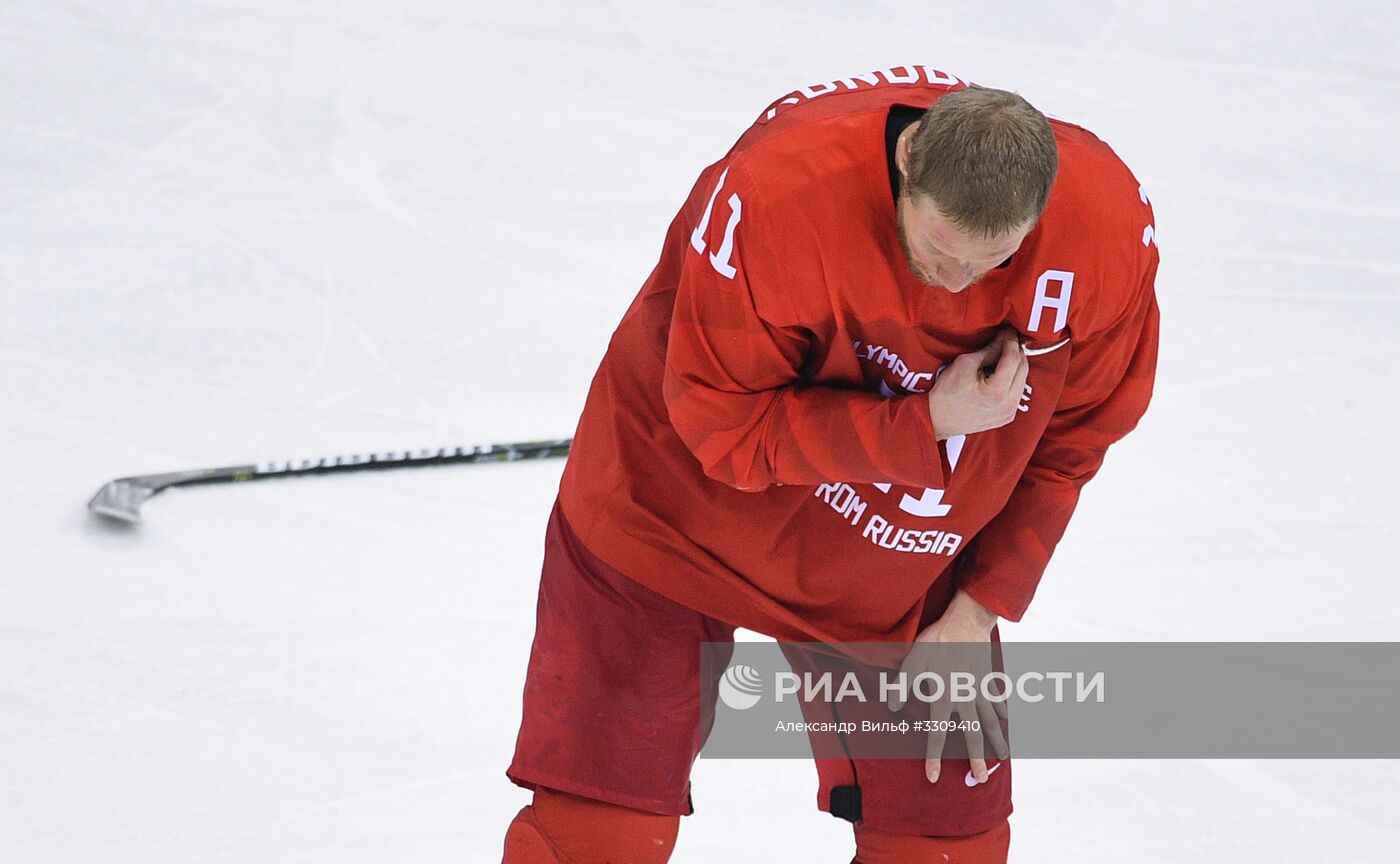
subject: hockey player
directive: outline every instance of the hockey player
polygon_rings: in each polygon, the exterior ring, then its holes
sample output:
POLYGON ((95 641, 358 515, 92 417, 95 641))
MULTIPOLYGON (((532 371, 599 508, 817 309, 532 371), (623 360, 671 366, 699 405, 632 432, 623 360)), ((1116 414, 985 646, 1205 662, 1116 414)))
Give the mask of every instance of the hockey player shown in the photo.
MULTIPOLYGON (((704 170, 666 235, 660 261, 618 326, 591 387, 549 525, 521 728, 508 777, 536 793, 506 832, 508 864, 666 861, 691 803, 689 773, 713 718, 704 716, 697 643, 729 641, 740 626, 788 641, 939 641, 988 643, 1000 618, 1020 620, 1086 483, 1099 469, 1107 448, 1133 428, 1149 403, 1156 360, 1158 317, 1153 285, 1158 259, 1148 198, 1111 149, 1080 126, 1046 118, 1018 95, 974 86, 930 67, 899 67, 797 90, 770 106, 722 160, 704 170)), ((854 823, 857 862, 1004 862, 1009 842, 1011 763, 940 759, 819 760, 819 807, 854 823)))

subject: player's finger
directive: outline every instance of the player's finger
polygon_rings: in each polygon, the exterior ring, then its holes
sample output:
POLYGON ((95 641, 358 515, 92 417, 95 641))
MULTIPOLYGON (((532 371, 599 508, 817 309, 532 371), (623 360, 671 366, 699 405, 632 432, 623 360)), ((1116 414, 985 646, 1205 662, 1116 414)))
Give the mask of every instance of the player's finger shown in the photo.
POLYGON ((1001 333, 1000 333, 982 347, 971 352, 968 356, 975 357, 988 362, 992 362, 998 358, 1003 350, 1001 333))
POLYGON ((984 758, 971 758, 969 761, 969 773, 971 777, 971 785, 979 785, 988 779, 989 775, 986 762, 984 758))
POLYGON ((999 391, 1009 391, 1018 368, 1018 360, 1024 360, 1025 356, 1018 339, 1013 331, 1002 331, 999 347, 999 354, 995 370, 988 381, 989 385, 999 391))
POLYGON ((1009 758, 1009 747, 1002 732, 997 707, 1000 703, 989 700, 978 699, 977 714, 981 723, 984 739, 989 742, 992 750, 998 758, 1004 760, 1009 758))
MULTIPOLYGON (((900 688, 894 688, 887 699, 886 703, 889 711, 897 713, 903 708, 905 701, 902 695, 900 688)), ((904 676, 903 680, 907 687, 908 677, 904 676)), ((903 676, 902 669, 900 675, 903 676)))
POLYGON ((999 336, 981 348, 967 354, 961 355, 954 360, 955 364, 960 362, 971 365, 985 378, 989 378, 994 374, 996 365, 1003 350, 1002 341, 999 336))
POLYGON ((1029 360, 1018 337, 1013 334, 1010 338, 1010 350, 1003 360, 1003 365, 999 365, 998 372, 1006 371, 1004 381, 1008 395, 1018 395, 1022 392, 1029 369, 1029 360))
POLYGON ((1027 379, 1030 366, 1028 356, 1019 347, 1017 350, 1017 359, 1010 386, 1010 392, 1014 395, 1018 395, 1022 393, 1027 379))
POLYGON ((941 757, 946 737, 946 725, 950 715, 951 707, 945 698, 930 703, 930 714, 931 724, 926 743, 925 774, 930 783, 936 783, 939 777, 941 768, 941 757))
POLYGON ((928 781, 932 784, 938 781, 941 771, 941 759, 935 756, 926 758, 925 765, 925 771, 928 781))
POLYGON ((1003 680, 987 681, 984 700, 991 708, 996 718, 1006 720, 1008 716, 1007 711, 1007 705, 1012 695, 1009 684, 1003 680))
POLYGON ((887 706, 891 712, 899 712, 904 706, 908 690, 912 685, 912 680, 918 672, 917 667, 922 657, 922 653, 919 649, 919 643, 914 643, 911 647, 901 664, 896 680, 904 683, 904 688, 893 688, 887 700, 887 706))
POLYGON ((963 736, 967 749, 971 771, 978 784, 985 782, 988 778, 982 731, 977 728, 980 724, 975 703, 963 703, 959 708, 959 719, 964 727, 963 736))

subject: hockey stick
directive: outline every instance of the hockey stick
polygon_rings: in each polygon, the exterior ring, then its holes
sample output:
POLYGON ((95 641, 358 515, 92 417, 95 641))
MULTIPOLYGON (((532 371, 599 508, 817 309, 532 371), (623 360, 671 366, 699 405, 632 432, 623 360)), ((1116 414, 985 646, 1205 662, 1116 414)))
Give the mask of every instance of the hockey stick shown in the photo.
POLYGON ((291 476, 434 466, 463 463, 502 462, 567 456, 573 440, 561 439, 478 446, 405 451, 390 451, 365 455, 354 455, 193 470, 119 478, 104 485, 87 505, 89 509, 99 514, 129 523, 141 522, 141 507, 147 499, 169 487, 236 482, 291 476))

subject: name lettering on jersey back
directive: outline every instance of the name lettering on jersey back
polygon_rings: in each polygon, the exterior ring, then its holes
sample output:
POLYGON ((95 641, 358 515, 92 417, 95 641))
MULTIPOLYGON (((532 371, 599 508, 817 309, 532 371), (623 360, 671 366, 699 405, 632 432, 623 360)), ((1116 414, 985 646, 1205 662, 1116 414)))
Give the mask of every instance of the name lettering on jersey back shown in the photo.
POLYGON ((765 124, 790 107, 810 100, 840 92, 852 92, 894 85, 927 85, 942 86, 951 89, 966 87, 968 82, 951 73, 928 66, 896 66, 800 88, 770 105, 757 120, 757 124, 765 124))

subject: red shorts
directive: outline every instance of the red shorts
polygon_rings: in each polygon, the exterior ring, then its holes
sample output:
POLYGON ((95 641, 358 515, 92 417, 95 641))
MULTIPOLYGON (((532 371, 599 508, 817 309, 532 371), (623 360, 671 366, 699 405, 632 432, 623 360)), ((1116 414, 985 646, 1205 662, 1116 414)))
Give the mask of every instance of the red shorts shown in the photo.
MULTIPOLYGON (((644 587, 596 558, 577 541, 556 503, 547 528, 535 633, 524 691, 522 721, 508 778, 527 789, 539 786, 669 816, 692 813, 689 772, 712 725, 701 687, 714 691, 717 679, 701 680, 699 643, 733 643, 734 626, 703 615, 644 587)), ((984 785, 966 786, 967 760, 946 760, 938 784, 927 782, 921 759, 818 759, 818 807, 875 831, 930 836, 963 836, 987 831, 1003 823, 1010 813, 1011 764, 1004 761, 984 785)))

